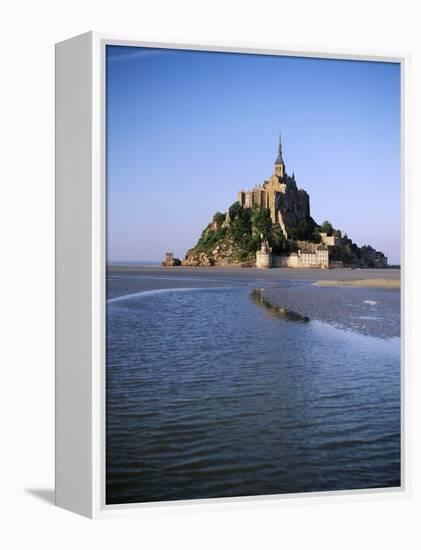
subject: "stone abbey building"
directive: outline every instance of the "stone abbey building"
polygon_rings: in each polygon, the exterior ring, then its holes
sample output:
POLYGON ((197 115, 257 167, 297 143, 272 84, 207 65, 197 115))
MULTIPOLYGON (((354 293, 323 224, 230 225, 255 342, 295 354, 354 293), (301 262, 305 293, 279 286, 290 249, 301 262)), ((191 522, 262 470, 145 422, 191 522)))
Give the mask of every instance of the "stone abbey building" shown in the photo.
MULTIPOLYGON (((304 190, 297 187, 294 173, 290 177, 286 172, 285 164, 283 158, 281 137, 280 136, 277 156, 274 166, 274 172, 269 179, 249 190, 241 190, 238 194, 237 200, 243 208, 251 208, 255 206, 269 209, 272 223, 279 224, 286 239, 288 239, 290 230, 297 227, 300 222, 310 218, 310 201, 308 193, 304 190)), ((306 249, 300 250, 296 253, 285 255, 279 255, 273 254, 267 243, 262 241, 262 249, 256 253, 256 266, 263 268, 277 267, 308 268, 314 267, 329 268, 329 259, 327 243, 322 241, 322 244, 306 245, 306 249)))
POLYGON ((274 172, 270 178, 259 185, 248 191, 242 190, 238 193, 237 199, 241 206, 245 208, 249 208, 256 206, 269 209, 272 222, 280 225, 286 239, 288 239, 288 231, 292 228, 297 227, 300 221, 306 220, 310 215, 310 209, 309 196, 306 191, 297 188, 294 173, 290 176, 286 173, 285 164, 283 160, 281 137, 279 140, 278 153, 274 167, 274 172))

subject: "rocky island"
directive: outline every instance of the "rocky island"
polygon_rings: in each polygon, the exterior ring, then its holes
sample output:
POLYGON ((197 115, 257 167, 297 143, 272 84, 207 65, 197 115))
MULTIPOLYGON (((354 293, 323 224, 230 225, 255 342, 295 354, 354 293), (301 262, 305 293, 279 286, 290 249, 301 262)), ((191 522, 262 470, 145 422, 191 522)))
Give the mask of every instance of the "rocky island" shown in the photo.
POLYGON ((310 197, 306 191, 298 188, 294 172, 291 176, 287 174, 282 151, 282 144, 280 138, 273 173, 268 180, 250 190, 240 190, 236 200, 225 213, 216 212, 211 221, 204 229, 196 245, 188 251, 182 261, 174 257, 172 253, 167 253, 163 266, 254 266, 262 268, 282 267, 299 268, 359 267, 364 268, 387 268, 387 259, 383 253, 368 245, 358 247, 348 236, 332 226, 328 220, 319 225, 310 215, 310 197))

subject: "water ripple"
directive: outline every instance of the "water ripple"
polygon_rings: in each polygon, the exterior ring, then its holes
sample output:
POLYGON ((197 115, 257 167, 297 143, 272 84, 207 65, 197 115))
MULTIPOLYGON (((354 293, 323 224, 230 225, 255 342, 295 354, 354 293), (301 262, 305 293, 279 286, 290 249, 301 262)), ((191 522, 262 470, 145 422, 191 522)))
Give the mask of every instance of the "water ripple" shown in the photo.
POLYGON ((107 503, 140 502, 148 501, 396 486, 400 483, 400 373, 399 339, 384 340, 338 330, 315 322, 303 323, 288 322, 270 314, 250 301, 248 287, 216 288, 177 288, 141 289, 142 281, 117 280, 119 296, 110 289, 107 305, 107 410, 106 423, 107 503))

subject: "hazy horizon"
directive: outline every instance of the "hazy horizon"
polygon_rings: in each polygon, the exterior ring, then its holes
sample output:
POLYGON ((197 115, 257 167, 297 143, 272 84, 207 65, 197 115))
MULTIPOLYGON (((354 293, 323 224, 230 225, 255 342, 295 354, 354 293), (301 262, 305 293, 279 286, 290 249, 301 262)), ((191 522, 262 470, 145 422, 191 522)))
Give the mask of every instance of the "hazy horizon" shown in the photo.
POLYGON ((318 224, 327 219, 359 245, 369 244, 385 253, 391 264, 400 264, 400 67, 395 63, 353 61, 108 46, 107 51, 107 258, 109 262, 161 261, 167 250, 182 258, 196 242, 216 211, 224 212, 236 199, 237 191, 259 185, 272 174, 280 130, 287 173, 295 172, 298 187, 305 189, 310 195, 311 214, 318 224))

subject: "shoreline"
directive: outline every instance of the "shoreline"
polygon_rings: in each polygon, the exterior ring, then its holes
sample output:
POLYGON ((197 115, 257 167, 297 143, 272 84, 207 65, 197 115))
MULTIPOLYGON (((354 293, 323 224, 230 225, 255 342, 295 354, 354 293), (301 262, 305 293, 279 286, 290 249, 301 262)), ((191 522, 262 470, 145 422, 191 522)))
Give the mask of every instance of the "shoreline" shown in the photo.
POLYGON ((400 279, 356 279, 354 280, 320 280, 314 283, 315 286, 341 287, 354 288, 371 288, 394 289, 400 289, 400 279))
POLYGON ((223 279, 231 279, 247 281, 253 280, 266 281, 295 280, 311 281, 315 283, 322 281, 333 281, 334 286, 339 281, 374 280, 400 281, 401 269, 311 269, 301 269, 279 268, 266 270, 253 267, 192 267, 182 266, 176 267, 146 266, 122 264, 121 265, 111 264, 106 267, 107 275, 146 275, 150 277, 161 277, 178 279, 187 276, 199 279, 203 277, 215 279, 215 281, 223 279))

